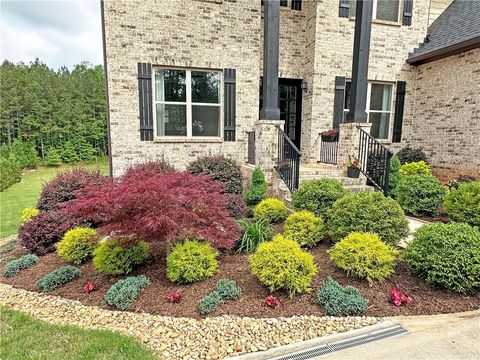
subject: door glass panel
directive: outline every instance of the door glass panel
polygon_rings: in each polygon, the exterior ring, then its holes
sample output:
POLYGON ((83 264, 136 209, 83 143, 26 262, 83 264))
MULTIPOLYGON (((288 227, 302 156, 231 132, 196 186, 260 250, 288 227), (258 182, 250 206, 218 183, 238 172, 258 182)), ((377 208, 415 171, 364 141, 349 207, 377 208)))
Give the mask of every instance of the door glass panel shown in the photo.
POLYGON ((288 96, 288 87, 284 85, 280 85, 280 99, 286 99, 288 96))
POLYGON ((289 111, 291 114, 295 114, 296 112, 296 100, 290 100, 289 103, 289 111))
POLYGON ((157 136, 187 136, 186 106, 187 105, 156 104, 157 128, 157 136))
POLYGON ((291 86, 290 89, 290 99, 297 99, 297 88, 295 86, 291 86))

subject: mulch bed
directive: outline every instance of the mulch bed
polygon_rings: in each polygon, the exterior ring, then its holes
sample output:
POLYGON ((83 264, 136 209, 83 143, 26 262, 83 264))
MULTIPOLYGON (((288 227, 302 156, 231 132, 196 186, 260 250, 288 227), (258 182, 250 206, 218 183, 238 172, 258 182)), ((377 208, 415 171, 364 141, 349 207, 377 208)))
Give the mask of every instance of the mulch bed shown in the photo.
MULTIPOLYGON (((319 275, 314 279, 313 290, 310 294, 297 295, 290 299, 285 293, 274 293, 283 301, 280 307, 273 309, 262 306, 262 301, 269 293, 250 273, 247 257, 241 254, 222 254, 220 258, 220 272, 211 279, 189 285, 177 285, 170 282, 165 276, 166 258, 166 244, 152 244, 150 250, 151 255, 146 263, 137 269, 132 275, 144 274, 150 278, 152 284, 141 293, 135 306, 132 311, 178 317, 202 318, 198 312, 198 303, 207 293, 211 292, 220 278, 228 278, 236 280, 242 291, 241 301, 227 301, 211 316, 228 315, 255 317, 285 317, 295 315, 325 315, 324 309, 316 303, 315 293, 320 282, 331 276, 343 285, 351 285, 359 289, 362 295, 370 301, 365 315, 378 317, 404 315, 426 315, 474 310, 480 308, 480 293, 467 296, 443 290, 434 290, 422 280, 407 273, 405 264, 401 261, 397 266, 396 273, 383 283, 376 283, 371 286, 364 280, 347 276, 345 272, 336 268, 331 262, 326 251, 331 245, 322 244, 311 249, 319 270, 319 275), (414 302, 408 306, 396 307, 389 302, 389 292, 392 287, 396 287, 414 298, 414 302), (165 298, 166 294, 179 289, 183 297, 180 304, 169 304, 165 298)), ((84 305, 94 305, 109 308, 101 303, 106 292, 120 277, 111 277, 95 272, 91 261, 78 267, 82 273, 79 278, 52 292, 50 294, 81 301, 84 305), (93 282, 96 288, 94 292, 87 294, 83 292, 83 287, 86 282, 93 282)), ((39 291, 34 284, 40 277, 57 268, 66 264, 54 252, 40 257, 38 264, 21 272, 18 276, 6 279, 3 275, 4 263, 0 267, 0 281, 26 290, 39 291)), ((2 256, 20 256, 28 252, 17 244, 15 250, 2 256)))

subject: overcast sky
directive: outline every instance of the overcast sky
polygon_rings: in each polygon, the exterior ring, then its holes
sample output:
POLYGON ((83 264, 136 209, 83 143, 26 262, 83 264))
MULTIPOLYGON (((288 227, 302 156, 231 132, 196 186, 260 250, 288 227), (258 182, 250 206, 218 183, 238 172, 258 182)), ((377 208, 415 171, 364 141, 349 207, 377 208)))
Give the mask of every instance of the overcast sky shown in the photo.
POLYGON ((0 37, 1 45, 0 56, 1 60, 7 59, 14 62, 22 61, 28 63, 37 57, 50 67, 56 69, 64 65, 70 68, 82 61, 88 61, 96 65, 103 63, 100 6, 100 0, 0 0, 0 37))

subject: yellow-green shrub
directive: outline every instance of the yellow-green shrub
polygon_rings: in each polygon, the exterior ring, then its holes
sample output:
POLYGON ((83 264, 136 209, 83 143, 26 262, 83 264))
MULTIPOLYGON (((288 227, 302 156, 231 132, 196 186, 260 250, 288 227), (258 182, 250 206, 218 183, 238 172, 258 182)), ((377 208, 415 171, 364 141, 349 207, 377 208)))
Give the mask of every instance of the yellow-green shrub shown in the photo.
POLYGON ((425 161, 421 160, 422 161, 407 163, 403 164, 400 169, 400 173, 402 176, 417 175, 422 174, 431 175, 431 171, 429 166, 425 161))
POLYGON ((140 241, 132 242, 133 240, 129 238, 110 238, 101 242, 94 252, 93 264, 97 271, 110 275, 121 275, 130 273, 137 266, 143 263, 147 259, 149 246, 146 242, 140 241))
POLYGON ((77 227, 66 232, 61 241, 56 244, 57 254, 66 261, 76 264, 80 264, 85 261, 91 256, 92 256, 95 249, 97 248, 99 239, 96 230, 86 227, 77 227))
POLYGON ((21 217, 21 222, 22 224, 30 220, 34 217, 38 215, 40 212, 38 209, 34 208, 25 208, 22 210, 21 217))
POLYGON ((324 224, 321 218, 318 217, 310 211, 301 211, 292 214, 287 218, 284 229, 284 238, 296 241, 301 246, 305 246, 310 247, 316 244, 322 240, 324 236, 324 224))
POLYGON ((286 205, 282 201, 278 199, 272 198, 268 198, 263 200, 255 207, 253 211, 253 215, 255 220, 263 220, 269 223, 276 223, 281 222, 286 219, 288 213, 286 205))
POLYGON ((264 285, 268 287, 271 292, 281 289, 285 290, 292 296, 297 293, 310 292, 312 279, 316 275, 318 271, 314 263, 314 258, 310 253, 303 251, 295 241, 286 239, 282 235, 277 235, 272 241, 261 243, 258 247, 255 253, 249 256, 249 261, 252 273, 264 285))
POLYGON ((370 283, 376 280, 383 280, 389 277, 394 271, 399 251, 381 241, 377 234, 371 233, 363 233, 353 232, 339 242, 332 248, 328 251, 331 260, 340 268, 359 277, 364 278, 370 283))

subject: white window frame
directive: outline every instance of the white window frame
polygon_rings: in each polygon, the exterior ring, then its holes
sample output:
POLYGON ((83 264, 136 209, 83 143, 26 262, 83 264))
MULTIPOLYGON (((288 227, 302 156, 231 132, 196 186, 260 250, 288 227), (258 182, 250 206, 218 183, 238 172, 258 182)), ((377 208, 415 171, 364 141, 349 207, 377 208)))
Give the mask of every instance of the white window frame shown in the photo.
MULTIPOLYGON (((395 85, 391 82, 381 81, 367 81, 367 92, 366 107, 367 119, 367 123, 371 123, 370 120, 370 113, 389 113, 388 133, 386 138, 376 138, 381 142, 390 142, 391 137, 392 121, 392 114, 394 110, 393 108, 394 96, 395 85), (371 96, 371 88, 372 84, 388 85, 391 86, 391 94, 390 109, 389 111, 379 110, 370 110, 371 96)), ((344 109, 344 116, 343 121, 345 121, 345 117, 349 109, 344 109)), ((344 103, 345 105, 346 90, 344 96, 344 103)), ((345 81, 351 83, 351 78, 345 81)))
POLYGON ((218 69, 192 68, 186 68, 167 66, 154 66, 152 70, 153 97, 153 103, 154 107, 153 111, 153 123, 155 138, 159 140, 169 139, 182 141, 187 140, 198 140, 202 141, 215 140, 221 140, 223 132, 223 71, 218 69), (156 78, 155 71, 159 69, 186 71, 186 76, 185 80, 186 84, 186 102, 168 101, 157 101, 156 96, 156 78), (186 117, 187 135, 185 136, 173 135, 158 135, 157 116, 157 104, 178 105, 186 105, 186 117), (191 86, 191 71, 208 72, 215 72, 219 74, 219 103, 200 103, 192 101, 191 86), (219 136, 193 136, 193 131, 192 108, 193 105, 204 106, 216 106, 220 108, 219 115, 219 136))

